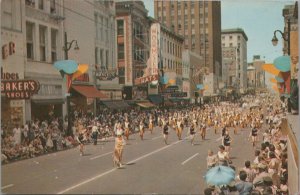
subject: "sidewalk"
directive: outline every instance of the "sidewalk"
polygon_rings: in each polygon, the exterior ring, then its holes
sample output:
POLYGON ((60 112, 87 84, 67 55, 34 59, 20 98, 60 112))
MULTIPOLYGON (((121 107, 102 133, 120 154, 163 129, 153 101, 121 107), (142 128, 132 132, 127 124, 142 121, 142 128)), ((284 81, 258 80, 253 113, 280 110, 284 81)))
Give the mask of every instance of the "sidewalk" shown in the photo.
POLYGON ((287 114, 287 116, 288 122, 291 128, 291 129, 294 133, 297 139, 298 143, 299 143, 300 139, 300 135, 299 120, 299 115, 297 115, 287 114))

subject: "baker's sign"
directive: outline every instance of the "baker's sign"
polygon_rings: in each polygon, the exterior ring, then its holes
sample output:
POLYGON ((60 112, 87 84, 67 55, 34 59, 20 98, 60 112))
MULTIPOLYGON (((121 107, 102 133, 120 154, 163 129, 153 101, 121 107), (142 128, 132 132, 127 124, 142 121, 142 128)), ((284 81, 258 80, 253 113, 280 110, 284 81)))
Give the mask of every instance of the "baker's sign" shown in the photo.
POLYGON ((20 80, 18 79, 19 77, 18 73, 3 73, 2 69, 1 68, 1 75, 2 79, 4 78, 1 83, 1 93, 5 94, 5 96, 9 99, 29 99, 33 94, 37 94, 40 88, 40 85, 38 81, 32 80, 20 80))

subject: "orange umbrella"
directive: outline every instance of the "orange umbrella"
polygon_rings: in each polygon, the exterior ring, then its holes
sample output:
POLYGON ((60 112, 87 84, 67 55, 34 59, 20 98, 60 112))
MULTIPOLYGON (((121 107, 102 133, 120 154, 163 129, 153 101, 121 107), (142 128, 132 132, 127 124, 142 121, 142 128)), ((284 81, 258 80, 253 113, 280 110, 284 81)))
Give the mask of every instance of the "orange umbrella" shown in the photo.
POLYGON ((272 87, 275 91, 279 92, 279 87, 278 89, 277 85, 273 85, 272 87))
POLYGON ((170 79, 168 84, 173 85, 177 82, 176 81, 175 79, 170 79))
POLYGON ((78 69, 72 76, 72 80, 74 80, 86 72, 87 72, 88 68, 88 64, 79 64, 78 69))
POLYGON ((277 76, 281 73, 280 72, 273 64, 264 64, 262 67, 263 70, 272 74, 273 75, 277 76))
POLYGON ((277 80, 274 78, 270 78, 270 82, 277 84, 277 80))

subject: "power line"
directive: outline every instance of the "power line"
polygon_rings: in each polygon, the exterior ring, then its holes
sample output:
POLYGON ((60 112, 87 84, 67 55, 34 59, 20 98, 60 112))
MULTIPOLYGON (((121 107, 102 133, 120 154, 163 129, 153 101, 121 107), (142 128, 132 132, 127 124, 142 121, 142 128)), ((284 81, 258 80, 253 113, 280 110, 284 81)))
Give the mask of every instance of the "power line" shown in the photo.
MULTIPOLYGON (((65 6, 60 4, 56 2, 56 6, 57 5, 62 8, 71 12, 78 15, 91 21, 94 23, 100 24, 108 29, 110 29, 115 32, 116 32, 116 28, 112 27, 114 28, 107 26, 109 25, 106 25, 97 21, 92 18, 90 18, 90 17, 80 13, 70 8, 65 7, 65 6)), ((86 2, 90 4, 91 5, 93 5, 93 7, 97 7, 95 5, 89 2, 85 1, 86 2)), ((47 0, 49 1, 51 0, 47 0)), ((113 26, 115 26, 114 24, 113 26)))

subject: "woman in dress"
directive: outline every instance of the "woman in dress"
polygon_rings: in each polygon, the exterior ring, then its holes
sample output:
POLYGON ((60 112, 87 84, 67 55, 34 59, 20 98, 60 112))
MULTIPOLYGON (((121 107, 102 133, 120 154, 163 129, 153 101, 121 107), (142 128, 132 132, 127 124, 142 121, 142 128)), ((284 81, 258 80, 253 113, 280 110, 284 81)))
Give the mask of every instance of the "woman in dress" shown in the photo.
POLYGON ((121 133, 118 133, 116 138, 115 139, 115 145, 113 158, 114 166, 116 166, 121 167, 122 165, 122 158, 124 146, 126 145, 126 143, 121 133))
POLYGON ((144 125, 143 118, 140 122, 139 127, 139 131, 141 140, 143 140, 144 130, 144 125))
POLYGON ((194 124, 192 123, 189 130, 190 135, 191 139, 191 144, 194 145, 195 130, 194 124))

